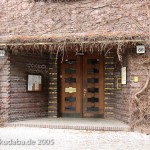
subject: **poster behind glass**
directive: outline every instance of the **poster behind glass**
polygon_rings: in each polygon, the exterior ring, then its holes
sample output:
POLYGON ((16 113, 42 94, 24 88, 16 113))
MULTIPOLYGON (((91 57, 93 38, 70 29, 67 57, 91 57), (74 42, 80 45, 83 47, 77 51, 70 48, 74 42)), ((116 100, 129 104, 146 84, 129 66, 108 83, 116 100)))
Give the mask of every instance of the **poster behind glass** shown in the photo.
POLYGON ((28 74, 28 83, 27 90, 32 92, 33 91, 42 91, 42 76, 40 75, 36 75, 28 74))

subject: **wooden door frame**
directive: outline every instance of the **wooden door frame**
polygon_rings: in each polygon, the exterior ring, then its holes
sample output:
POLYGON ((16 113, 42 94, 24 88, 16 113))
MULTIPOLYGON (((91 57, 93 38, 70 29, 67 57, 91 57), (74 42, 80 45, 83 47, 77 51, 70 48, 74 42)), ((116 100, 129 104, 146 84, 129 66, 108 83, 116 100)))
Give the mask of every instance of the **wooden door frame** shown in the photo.
MULTIPOLYGON (((61 86, 60 73, 61 73, 63 68, 61 66, 61 58, 59 58, 58 61, 58 69, 57 67, 58 71, 58 101, 57 105, 58 111, 57 109, 58 113, 58 117, 62 117, 61 114, 61 105, 62 107, 61 100, 61 86)), ((105 82, 105 78, 104 63, 104 54, 100 54, 102 55, 102 61, 103 59, 102 63, 103 69, 102 67, 103 71, 103 75, 101 75, 102 76, 98 78, 101 78, 103 76, 103 90, 102 88, 103 96, 103 105, 104 111, 105 113, 105 86, 104 88, 105 82)), ((83 112, 84 114, 83 109, 84 109, 83 100, 81 102, 81 112, 80 117, 82 118, 84 117, 83 112)), ((99 114, 94 116, 94 118, 104 118, 104 113, 103 114, 99 114)), ((80 61, 80 66, 82 67, 82 71, 84 66, 82 65, 84 64, 83 61, 80 61)), ((83 73, 80 79, 82 83, 82 85, 84 84, 83 81, 83 73)), ((81 98, 83 98, 83 89, 81 92, 81 98)), ((75 55, 75 53, 69 53, 68 56, 71 55, 75 55)), ((87 55, 89 54, 85 54, 84 56, 83 54, 83 57, 87 55)), ((73 117, 72 115, 71 117, 73 118, 73 117)), ((74 118, 75 117, 77 116, 74 116, 74 118)), ((88 118, 87 116, 86 118, 88 118)))

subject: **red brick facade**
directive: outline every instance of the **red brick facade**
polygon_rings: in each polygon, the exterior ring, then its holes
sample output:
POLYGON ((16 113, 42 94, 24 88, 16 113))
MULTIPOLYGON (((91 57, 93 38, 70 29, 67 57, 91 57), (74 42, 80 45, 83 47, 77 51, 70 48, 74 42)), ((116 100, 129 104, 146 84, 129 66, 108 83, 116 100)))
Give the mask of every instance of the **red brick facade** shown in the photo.
MULTIPOLYGON (((57 52, 59 52, 67 42, 74 42, 74 45, 79 44, 81 50, 82 44, 80 44, 86 42, 88 48, 92 47, 88 45, 92 41, 97 47, 97 51, 102 50, 109 52, 105 57, 105 117, 111 117, 116 118, 125 122, 130 122, 132 113, 129 104, 134 93, 142 88, 146 81, 147 77, 145 69, 145 63, 139 64, 137 60, 141 60, 142 55, 136 54, 135 49, 138 44, 146 44, 147 57, 150 50, 146 42, 149 37, 148 33, 149 29, 148 10, 149 2, 138 0, 127 0, 125 1, 117 0, 113 2, 110 0, 102 1, 100 0, 96 1, 88 0, 80 1, 60 2, 56 3, 49 0, 45 1, 26 0, 3 0, 0 9, 0 45, 5 47, 8 52, 14 54, 8 54, 4 57, 0 57, 0 113, 2 120, 18 120, 27 118, 31 118, 47 116, 56 117, 58 116, 58 81, 58 67, 56 59, 57 52), (39 73, 43 74, 44 80, 44 92, 36 94, 28 93, 26 91, 26 73, 39 73), (121 90, 116 88, 117 79, 121 77, 121 65, 117 62, 118 43, 121 43, 121 47, 126 50, 125 60, 123 60, 123 66, 127 66, 127 85, 123 85, 121 90), (45 56, 41 53, 37 55, 33 52, 38 44, 44 46, 40 48, 46 52, 45 56), (49 56, 51 52, 51 44, 53 44, 54 55, 49 60, 49 56), (139 82, 135 83, 133 78, 138 75, 139 82), (128 41, 129 39, 129 46, 133 44, 132 48, 127 48, 128 41), (45 70, 37 67, 41 65, 44 66, 45 70), (24 54, 24 48, 26 48, 26 54, 24 54), (46 42, 46 46, 41 42, 46 42), (30 49, 27 45, 30 44, 30 49), (26 46, 22 47, 18 47, 24 45, 26 46), (32 51, 30 55, 30 50, 32 51)), ((150 121, 150 104, 149 87, 147 90, 143 91, 143 94, 147 100, 147 108, 145 116, 148 124, 150 121)), ((147 66, 150 64, 147 61, 147 66)), ((148 72, 150 69, 148 66, 148 72)))

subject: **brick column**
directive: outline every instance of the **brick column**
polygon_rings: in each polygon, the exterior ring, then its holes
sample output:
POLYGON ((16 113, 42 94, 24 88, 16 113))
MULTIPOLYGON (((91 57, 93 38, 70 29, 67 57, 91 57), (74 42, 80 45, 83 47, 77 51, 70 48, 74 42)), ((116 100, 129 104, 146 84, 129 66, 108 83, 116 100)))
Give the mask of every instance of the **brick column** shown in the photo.
POLYGON ((0 57, 0 124, 4 124, 3 123, 8 121, 9 119, 9 109, 10 105, 9 107, 10 99, 10 63, 9 56, 3 56, 5 57, 0 57))
POLYGON ((58 85, 57 78, 57 61, 55 57, 57 56, 52 56, 54 57, 50 58, 49 73, 49 100, 48 115, 50 117, 57 117, 58 115, 58 97, 57 93, 58 95, 57 90, 58 85))
POLYGON ((114 116, 114 100, 115 102, 114 95, 114 81, 115 83, 114 74, 114 51, 110 51, 105 57, 105 64, 104 68, 105 70, 105 112, 104 114, 105 118, 111 117, 112 119, 114 116))
POLYGON ((124 122, 128 123, 129 115, 129 106, 128 97, 129 97, 131 93, 130 84, 129 85, 131 76, 130 72, 130 68, 128 64, 128 54, 129 48, 127 52, 126 50, 125 56, 123 56, 123 62, 122 62, 124 67, 127 67, 127 83, 126 85, 122 85, 121 82, 121 67, 122 67, 119 61, 117 60, 115 60, 116 65, 115 66, 115 74, 116 84, 117 86, 117 78, 120 78, 120 84, 121 86, 118 90, 117 87, 115 87, 115 101, 114 112, 114 116, 115 118, 124 122))

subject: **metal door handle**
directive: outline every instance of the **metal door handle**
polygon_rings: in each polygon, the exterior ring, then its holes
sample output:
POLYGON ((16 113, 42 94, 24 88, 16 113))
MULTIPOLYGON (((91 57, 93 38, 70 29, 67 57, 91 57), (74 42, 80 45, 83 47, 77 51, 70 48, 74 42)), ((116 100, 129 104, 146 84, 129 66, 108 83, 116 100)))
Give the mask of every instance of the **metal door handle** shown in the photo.
POLYGON ((84 88, 83 92, 84 98, 86 95, 87 89, 84 88))

